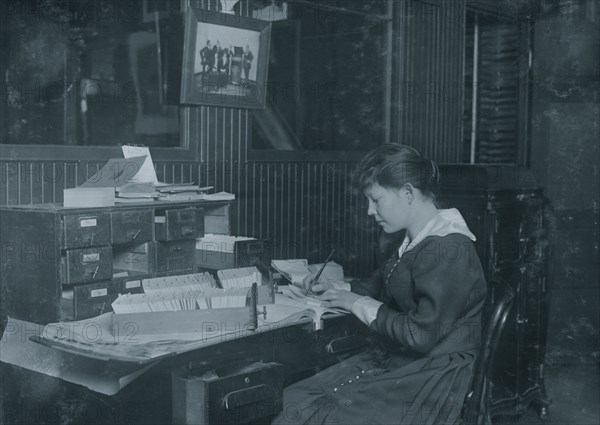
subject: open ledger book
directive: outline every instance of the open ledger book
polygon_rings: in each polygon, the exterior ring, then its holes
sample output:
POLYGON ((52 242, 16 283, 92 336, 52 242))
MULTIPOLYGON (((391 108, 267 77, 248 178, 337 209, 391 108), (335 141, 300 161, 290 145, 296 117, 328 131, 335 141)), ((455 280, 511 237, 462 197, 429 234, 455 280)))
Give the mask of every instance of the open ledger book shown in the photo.
MULTIPOLYGON (((266 305, 266 309, 267 315, 266 319, 259 317, 259 327, 264 325, 277 326, 290 324, 306 320, 312 320, 316 331, 322 328, 322 319, 331 316, 343 314, 349 314, 346 310, 339 308, 324 307, 320 300, 305 295, 302 290, 291 285, 279 287, 283 294, 276 294, 275 299, 275 303, 266 305)), ((260 306, 259 311, 264 307, 260 306)))

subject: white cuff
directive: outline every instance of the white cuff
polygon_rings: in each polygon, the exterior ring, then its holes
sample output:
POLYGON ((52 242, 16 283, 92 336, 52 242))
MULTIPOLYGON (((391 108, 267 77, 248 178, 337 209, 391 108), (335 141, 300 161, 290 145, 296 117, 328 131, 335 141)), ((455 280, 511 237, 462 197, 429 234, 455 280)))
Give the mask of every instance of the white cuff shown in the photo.
POLYGON ((356 317, 368 326, 376 319, 378 310, 383 303, 376 300, 372 298, 367 296, 363 296, 355 301, 352 306, 351 311, 356 317))
POLYGON ((351 290, 351 286, 350 283, 339 281, 332 281, 328 282, 333 286, 334 289, 349 291, 351 290))

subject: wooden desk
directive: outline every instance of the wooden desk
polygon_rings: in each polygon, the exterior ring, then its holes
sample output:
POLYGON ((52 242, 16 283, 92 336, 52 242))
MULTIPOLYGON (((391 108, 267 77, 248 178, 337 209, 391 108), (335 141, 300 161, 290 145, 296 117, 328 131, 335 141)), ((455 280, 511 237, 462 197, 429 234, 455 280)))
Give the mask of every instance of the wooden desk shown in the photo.
MULTIPOLYGON (((230 376, 246 377, 239 369, 254 363, 277 363, 281 365, 282 385, 288 385, 308 376, 357 352, 368 329, 352 315, 326 319, 322 330, 314 331, 312 323, 300 323, 228 340, 179 355, 165 358, 114 396, 105 396, 76 385, 38 373, 0 363, 2 375, 2 389, 5 423, 56 423, 58 416, 64 424, 87 423, 145 423, 167 424, 172 422, 172 374, 185 369, 197 375, 213 371, 221 377, 230 376)), ((242 421, 233 422, 227 419, 243 419, 235 416, 240 412, 221 413, 216 422, 204 423, 241 423, 242 421)), ((263 409, 277 408, 277 400, 271 400, 262 404, 263 409)), ((197 409, 213 408, 198 401, 191 404, 197 409)))

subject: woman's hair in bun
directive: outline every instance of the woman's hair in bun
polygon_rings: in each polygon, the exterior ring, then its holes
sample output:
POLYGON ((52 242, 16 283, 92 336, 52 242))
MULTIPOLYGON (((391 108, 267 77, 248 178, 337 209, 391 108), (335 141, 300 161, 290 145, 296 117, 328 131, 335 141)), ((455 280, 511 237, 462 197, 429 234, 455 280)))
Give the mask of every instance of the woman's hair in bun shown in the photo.
POLYGON ((425 195, 435 199, 439 187, 440 177, 439 168, 435 162, 425 158, 415 149, 407 145, 388 143, 380 146, 369 153, 358 165, 354 174, 354 184, 362 191, 374 184, 378 184, 383 187, 399 189, 409 183, 414 187, 418 189, 425 195))

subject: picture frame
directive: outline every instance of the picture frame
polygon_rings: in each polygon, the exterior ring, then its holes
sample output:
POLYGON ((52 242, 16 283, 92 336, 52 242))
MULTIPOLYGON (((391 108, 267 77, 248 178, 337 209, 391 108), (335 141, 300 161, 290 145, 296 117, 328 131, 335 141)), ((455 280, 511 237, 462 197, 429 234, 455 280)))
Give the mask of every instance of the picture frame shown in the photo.
POLYGON ((211 11, 192 6, 187 14, 185 23, 181 91, 181 104, 207 105, 260 109, 265 108, 269 50, 270 46, 271 23, 246 17, 211 11))

